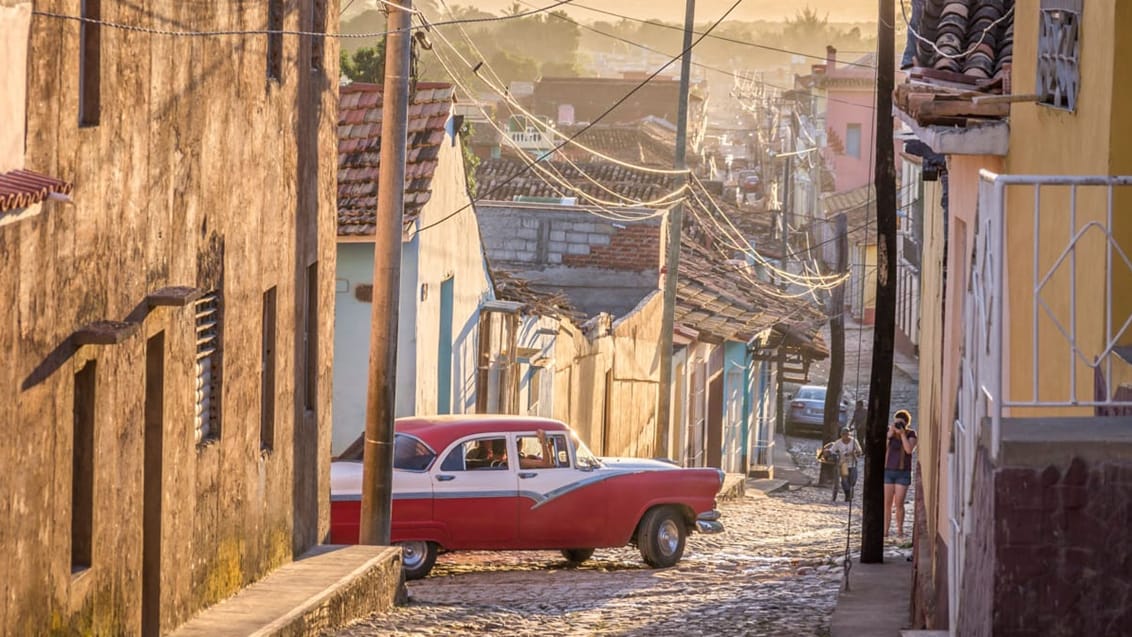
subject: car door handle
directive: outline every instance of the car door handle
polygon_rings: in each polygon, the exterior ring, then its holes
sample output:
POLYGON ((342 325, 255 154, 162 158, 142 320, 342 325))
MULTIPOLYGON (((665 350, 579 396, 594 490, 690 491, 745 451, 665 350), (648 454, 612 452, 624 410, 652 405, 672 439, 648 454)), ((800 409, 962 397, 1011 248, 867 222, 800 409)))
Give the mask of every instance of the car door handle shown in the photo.
POLYGON ((455 479, 455 476, 451 475, 441 474, 442 475, 437 475, 436 479, 439 481, 451 481, 455 479))
POLYGON ((539 474, 536 472, 519 472, 517 477, 524 479, 531 478, 536 476, 539 474))

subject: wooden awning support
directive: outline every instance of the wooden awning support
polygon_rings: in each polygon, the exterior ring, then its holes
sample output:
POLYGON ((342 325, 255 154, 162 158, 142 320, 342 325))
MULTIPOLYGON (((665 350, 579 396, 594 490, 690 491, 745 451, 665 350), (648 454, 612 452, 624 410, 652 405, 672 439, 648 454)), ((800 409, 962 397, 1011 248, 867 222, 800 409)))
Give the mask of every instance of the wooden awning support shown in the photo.
POLYGON ((169 286, 157 290, 147 295, 146 300, 147 305, 151 308, 162 307, 184 307, 198 300, 202 295, 202 291, 195 287, 181 286, 169 286))
POLYGON ((72 343, 77 346, 90 345, 115 345, 121 343, 138 331, 140 325, 134 322, 110 321, 95 321, 84 326, 75 331, 71 336, 72 343))

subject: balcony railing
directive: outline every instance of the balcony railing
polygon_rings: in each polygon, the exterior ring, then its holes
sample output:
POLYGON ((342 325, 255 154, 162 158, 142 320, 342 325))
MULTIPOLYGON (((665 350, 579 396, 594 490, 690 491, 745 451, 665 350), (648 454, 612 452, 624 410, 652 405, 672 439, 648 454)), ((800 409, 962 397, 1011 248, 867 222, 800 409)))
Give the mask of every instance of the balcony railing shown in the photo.
POLYGON ((548 150, 554 148, 554 141, 550 135, 538 130, 528 130, 526 131, 513 131, 509 132, 509 136, 516 146, 523 150, 548 150))
MULTIPOLYGON (((1132 379, 1131 369, 1120 354, 1132 321, 1128 300, 1119 297, 1114 304, 1114 271, 1132 275, 1131 246, 1114 234, 1114 215, 1132 215, 1132 184, 1132 177, 1004 175, 981 171, 973 257, 967 273, 965 255, 951 276, 964 277, 963 336, 953 450, 949 458, 951 486, 950 519, 952 538, 950 577, 952 626, 956 625, 966 539, 972 528, 971 510, 976 452, 984 423, 989 425, 991 459, 999 457, 1003 415, 1052 416, 1103 414, 1132 409, 1132 391, 1122 384, 1132 379), (1078 378, 1080 373, 1092 374, 1093 392, 1085 396, 1078 378), (1016 306, 1010 307, 1011 289, 1027 292, 1012 296, 1016 306), (1123 207, 1115 206, 1119 190, 1123 207), (1005 240, 1008 222, 1012 241, 1005 240)), ((1132 226, 1132 216, 1119 221, 1132 226)))

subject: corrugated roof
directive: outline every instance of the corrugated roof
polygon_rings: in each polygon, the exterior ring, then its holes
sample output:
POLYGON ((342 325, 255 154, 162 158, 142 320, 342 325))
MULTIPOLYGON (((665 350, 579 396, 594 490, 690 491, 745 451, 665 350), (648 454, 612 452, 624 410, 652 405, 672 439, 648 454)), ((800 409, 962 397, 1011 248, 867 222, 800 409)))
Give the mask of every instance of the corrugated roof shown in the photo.
MULTIPOLYGON (((354 83, 341 87, 339 104, 338 235, 372 235, 375 231, 382 117, 382 86, 374 84, 354 83)), ((444 141, 453 101, 453 86, 444 83, 422 82, 418 84, 409 108, 408 141, 404 206, 404 223, 411 224, 431 197, 433 176, 437 166, 440 146, 444 141)))
MULTIPOLYGON (((661 197, 675 189, 675 181, 672 175, 649 173, 631 169, 608 162, 577 162, 573 165, 556 161, 542 161, 541 165, 561 176, 572 188, 549 183, 534 169, 524 171, 528 160, 510 157, 482 161, 477 168, 476 179, 480 196, 501 201, 511 201, 517 196, 553 197, 574 197, 580 191, 599 200, 609 200, 613 198, 602 186, 618 193, 624 197, 647 201, 661 197)), ((579 197, 579 203, 588 203, 584 198, 579 197)))
POLYGON ((0 174, 0 212, 5 212, 26 207, 44 201, 53 193, 68 194, 72 192, 73 184, 44 174, 32 171, 19 169, 0 174))

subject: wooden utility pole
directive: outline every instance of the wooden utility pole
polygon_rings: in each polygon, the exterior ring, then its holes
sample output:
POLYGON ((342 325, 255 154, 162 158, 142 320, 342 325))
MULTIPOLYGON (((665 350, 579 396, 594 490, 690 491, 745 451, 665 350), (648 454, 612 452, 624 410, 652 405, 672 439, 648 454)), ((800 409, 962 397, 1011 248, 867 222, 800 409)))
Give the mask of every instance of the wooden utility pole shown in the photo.
POLYGON ((376 218, 371 326, 360 528, 360 544, 382 545, 390 543, 395 392, 404 188, 405 181, 411 44, 411 0, 388 4, 385 66, 382 99, 382 121, 378 199, 376 218))
MULTIPOLYGON (((675 325, 675 312, 680 251, 683 220, 683 202, 678 200, 667 216, 665 264, 663 271, 662 321, 659 347, 660 355, 660 370, 653 456, 667 458, 669 451, 667 447, 671 414, 673 336, 675 325)), ((693 30, 694 30, 695 0, 686 0, 686 11, 681 66, 674 167, 683 171, 686 167, 687 130, 693 30)), ((677 177, 678 187, 688 183, 687 175, 682 174, 677 177)))
POLYGON ((894 0, 879 0, 875 143, 875 179, 877 235, 877 265, 874 337, 865 444, 861 555, 861 563, 879 563, 883 561, 884 506, 883 501, 883 475, 886 447, 886 438, 891 392, 896 303, 896 229, 897 225, 892 106, 895 67, 894 50, 894 0))
MULTIPOLYGON (((839 420, 841 396, 843 391, 845 363, 844 300, 846 283, 843 281, 832 289, 829 325, 830 329, 830 369, 824 406, 823 445, 837 439, 840 427, 839 420)), ((838 274, 844 277, 848 270, 848 250, 847 221, 845 213, 838 213, 834 219, 835 225, 838 274)), ((819 484, 829 485, 839 477, 836 465, 822 464, 819 484)))
MULTIPOLYGON (((793 153, 789 153, 785 155, 784 178, 781 211, 781 242, 782 258, 779 265, 783 271, 787 271, 787 258, 789 251, 788 213, 791 204, 793 153)), ((785 355, 785 339, 779 345, 776 369, 776 425, 779 431, 786 434, 786 407, 784 381, 785 355)), ((788 284, 783 277, 780 284, 781 289, 785 289, 788 284)))

